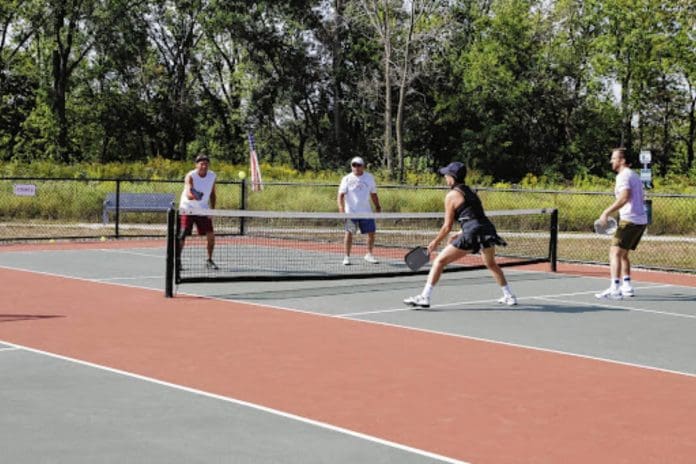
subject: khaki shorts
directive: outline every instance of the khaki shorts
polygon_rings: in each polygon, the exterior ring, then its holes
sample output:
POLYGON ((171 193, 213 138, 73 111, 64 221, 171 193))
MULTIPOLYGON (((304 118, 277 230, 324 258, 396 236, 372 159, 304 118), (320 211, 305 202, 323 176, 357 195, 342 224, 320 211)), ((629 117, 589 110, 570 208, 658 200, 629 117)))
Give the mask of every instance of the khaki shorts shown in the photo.
POLYGON ((612 240, 612 246, 617 246, 625 250, 635 250, 647 226, 646 224, 635 224, 624 220, 620 221, 612 240))

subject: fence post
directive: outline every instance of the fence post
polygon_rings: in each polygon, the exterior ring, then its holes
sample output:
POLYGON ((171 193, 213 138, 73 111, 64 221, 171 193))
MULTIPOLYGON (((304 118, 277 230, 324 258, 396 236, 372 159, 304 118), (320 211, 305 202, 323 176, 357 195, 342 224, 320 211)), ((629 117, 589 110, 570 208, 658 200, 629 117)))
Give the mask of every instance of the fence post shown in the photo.
MULTIPOLYGON (((240 186, 241 189, 240 194, 240 210, 247 210, 246 185, 246 179, 242 179, 240 186)), ((245 218, 240 216, 240 235, 245 235, 245 218)))
POLYGON ((176 227, 175 222, 176 217, 174 208, 173 207, 168 210, 167 217, 167 238, 166 257, 165 280, 165 297, 169 298, 173 297, 173 283, 174 279, 175 257, 176 227))
POLYGON ((648 198, 644 199, 644 208, 646 213, 647 219, 647 224, 650 225, 652 224, 653 215, 652 200, 653 199, 646 199, 648 198))
POLYGON ((556 207, 551 214, 551 239, 549 248, 549 255, 551 270, 553 272, 557 272, 557 253, 558 231, 558 210, 556 207))
POLYGON ((120 210, 120 183, 121 183, 120 179, 116 179, 116 193, 115 216, 115 237, 119 239, 119 232, 120 210))

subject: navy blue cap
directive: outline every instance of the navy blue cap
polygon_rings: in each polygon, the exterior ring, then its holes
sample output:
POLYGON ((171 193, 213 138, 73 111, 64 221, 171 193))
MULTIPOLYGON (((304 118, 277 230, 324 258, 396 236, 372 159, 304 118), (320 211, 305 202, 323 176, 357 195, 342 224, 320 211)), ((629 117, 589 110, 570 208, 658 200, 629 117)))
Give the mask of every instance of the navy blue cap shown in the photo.
POLYGON ((449 175, 459 181, 463 181, 466 176, 467 170, 466 166, 463 163, 454 161, 456 162, 452 162, 446 166, 439 169, 438 172, 442 175, 449 175))

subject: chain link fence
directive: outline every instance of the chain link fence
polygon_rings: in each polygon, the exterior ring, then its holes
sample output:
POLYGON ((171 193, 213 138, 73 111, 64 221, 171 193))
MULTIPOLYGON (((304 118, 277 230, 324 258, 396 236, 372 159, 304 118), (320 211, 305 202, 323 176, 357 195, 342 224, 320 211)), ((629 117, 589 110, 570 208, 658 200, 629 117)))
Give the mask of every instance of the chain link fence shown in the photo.
MULTIPOLYGON (((52 178, 1 178, 0 183, 0 240, 7 241, 81 239, 137 237, 164 237, 166 233, 166 211, 173 204, 178 205, 184 181, 137 179, 74 179, 52 178)), ((242 182, 217 182, 218 207, 233 209, 240 208, 242 204, 242 182)))
MULTIPOLYGON (((166 210, 171 201, 178 204, 183 184, 182 180, 18 178, 1 178, 0 183, 0 242, 51 239, 85 239, 139 237, 164 237, 166 233, 166 210), (142 208, 142 204, 152 200, 157 211, 142 208)), ((487 210, 550 208, 559 208, 558 260, 606 264, 610 238, 592 234, 592 223, 614 199, 612 192, 575 192, 547 190, 501 189, 483 187, 477 190, 487 210)), ((696 272, 696 195, 648 194, 652 204, 652 221, 638 249, 632 253, 632 263, 638 267, 696 272)), ((217 181, 217 208, 234 209, 336 212, 337 185, 281 182, 266 182, 262 192, 252 192, 247 181, 217 181)), ((421 187, 394 185, 379 186, 380 201, 384 212, 429 212, 442 210, 446 187, 421 187)))

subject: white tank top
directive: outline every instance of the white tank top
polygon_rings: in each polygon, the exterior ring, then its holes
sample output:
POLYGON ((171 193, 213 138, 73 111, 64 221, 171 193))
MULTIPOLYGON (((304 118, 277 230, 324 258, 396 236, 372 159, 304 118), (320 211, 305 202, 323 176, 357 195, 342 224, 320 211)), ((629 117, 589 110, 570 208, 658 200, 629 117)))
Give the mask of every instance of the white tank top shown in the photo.
POLYGON ((205 177, 201 177, 195 169, 186 174, 191 176, 193 184, 193 188, 199 192, 203 193, 201 200, 190 200, 186 194, 186 189, 183 190, 180 200, 180 208, 209 208, 209 200, 216 178, 216 174, 209 169, 205 177))

